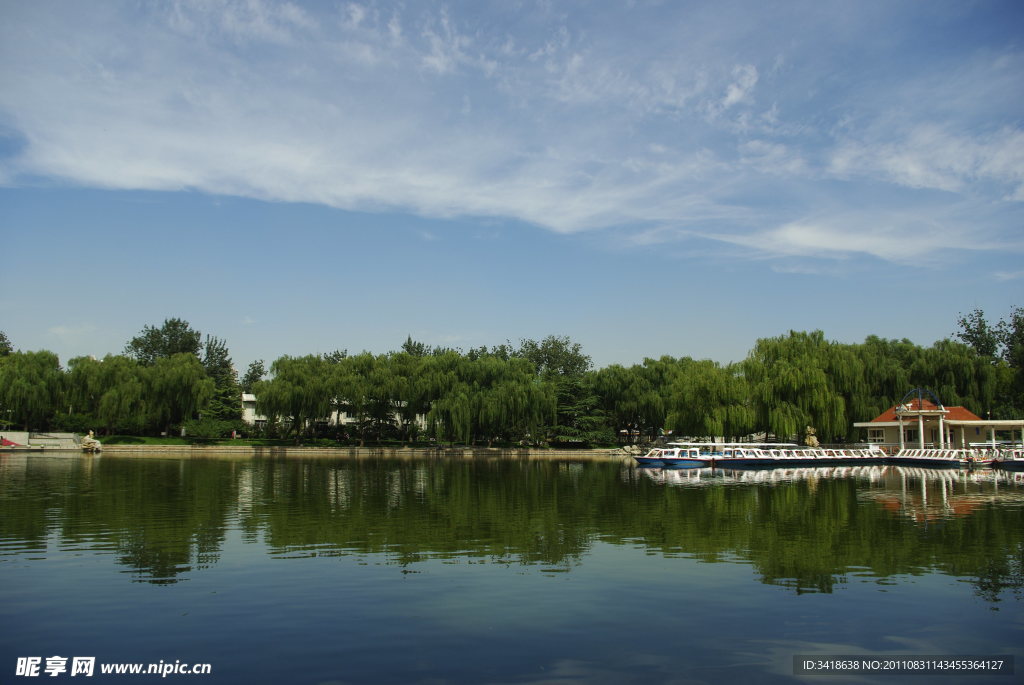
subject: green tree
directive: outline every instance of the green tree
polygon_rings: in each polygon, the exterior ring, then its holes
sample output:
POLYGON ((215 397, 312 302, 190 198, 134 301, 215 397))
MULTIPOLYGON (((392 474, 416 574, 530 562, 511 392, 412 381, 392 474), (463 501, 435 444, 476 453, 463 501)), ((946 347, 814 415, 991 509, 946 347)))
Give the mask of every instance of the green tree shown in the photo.
POLYGON ((255 385, 262 380, 266 374, 266 370, 262 359, 258 359, 250 363, 246 372, 241 381, 242 390, 247 393, 252 393, 255 385))
POLYGON ((401 347, 401 351, 409 355, 416 357, 424 357, 432 353, 431 347, 422 342, 414 341, 410 334, 401 347))
POLYGON ((237 382, 237 376, 226 343, 223 339, 207 335, 203 345, 201 361, 206 373, 218 386, 237 382))
POLYGON ((146 372, 146 391, 153 421, 170 435, 173 428, 194 417, 215 392, 215 382, 207 376, 201 362, 191 353, 186 352, 159 358, 146 372))
POLYGON ((537 374, 546 379, 561 377, 579 377, 591 368, 591 358, 583 353, 581 345, 572 341, 569 337, 549 335, 541 341, 526 339, 521 341, 519 349, 514 355, 524 358, 534 365, 537 374))
POLYGON ((22 426, 25 431, 48 429, 54 415, 59 409, 65 378, 56 355, 50 351, 27 352, 19 351, 0 357, 0 420, 9 425, 22 426))
POLYGON ((282 419, 289 423, 289 428, 297 440, 319 420, 324 420, 330 415, 334 396, 330 365, 319 355, 309 355, 301 357, 292 357, 285 355, 272 362, 271 369, 273 376, 270 380, 261 381, 255 384, 254 391, 257 397, 257 410, 271 419, 282 419))
POLYGON ((344 359, 348 357, 348 353, 347 350, 333 350, 335 351, 323 355, 324 360, 331 364, 335 364, 339 363, 344 359))
POLYGON ((108 435, 115 431, 141 432, 145 425, 146 390, 145 369, 136 362, 124 356, 107 355, 102 361, 89 357, 78 357, 69 361, 67 403, 74 407, 74 411, 93 420, 96 424, 86 429, 99 428, 108 435))
POLYGON ((616 364, 598 370, 593 377, 594 390, 600 401, 600 405, 614 431, 620 435, 625 435, 628 442, 645 437, 653 439, 664 426, 666 417, 663 387, 655 384, 661 375, 653 370, 654 365, 663 363, 648 359, 641 365, 626 367, 616 364))
POLYGON ((201 333, 193 329, 186 321, 177 318, 165 319, 161 327, 146 326, 140 334, 127 343, 124 350, 125 355, 147 366, 155 364, 158 359, 170 357, 176 354, 185 353, 198 357, 201 347, 201 333))
POLYGON ((1008 408, 1004 413, 1018 417, 1024 414, 1024 308, 1014 306, 1007 320, 1000 323, 1000 334, 1003 347, 1003 358, 1008 367, 1001 404, 1008 408))
POLYGON ((1007 319, 1002 319, 991 325, 980 308, 958 319, 959 330, 954 334, 960 341, 969 346, 974 353, 993 367, 991 386, 995 386, 990 397, 974 399, 981 401, 995 418, 1014 418, 1024 415, 1024 371, 1021 364, 1024 359, 1024 308, 1013 306, 1007 319))
POLYGON ((427 418, 429 426, 438 439, 474 443, 481 439, 489 446, 497 439, 509 441, 530 439, 535 440, 545 425, 550 425, 554 419, 555 401, 553 385, 538 378, 534 364, 522 358, 503 359, 486 353, 474 359, 450 351, 438 357, 433 377, 442 384, 438 397, 432 404, 427 418))
POLYGON ((13 352, 13 348, 11 343, 6 334, 2 331, 0 331, 0 357, 9 355, 13 352))
POLYGON ((1000 344, 1000 328, 989 324, 982 309, 978 308, 966 315, 961 314, 957 322, 959 327, 958 331, 954 333, 955 337, 970 347, 980 356, 991 359, 996 359, 1000 344))
POLYGON ((912 387, 926 387, 932 390, 944 405, 962 405, 982 417, 995 409, 995 401, 998 394, 997 384, 1001 376, 998 370, 1001 361, 994 365, 990 358, 979 355, 969 346, 949 340, 939 340, 931 348, 922 348, 910 368, 912 387))
POLYGON ((695 362, 691 360, 668 388, 669 405, 670 411, 666 419, 667 427, 680 435, 704 437, 709 436, 737 437, 748 434, 755 427, 755 414, 750 398, 750 390, 738 364, 722 368, 717 362, 707 360, 695 362))
POLYGON ((998 325, 999 338, 1002 348, 1002 357, 1011 367, 1019 369, 1024 366, 1024 308, 1015 306, 1011 310, 1008 320, 1001 320, 998 325))
POLYGON ((389 395, 398 419, 398 429, 405 441, 415 440, 420 430, 419 417, 424 416, 429 412, 431 402, 437 396, 431 372, 435 357, 403 351, 390 354, 385 359, 388 377, 389 395))
POLYGON ((907 339, 897 340, 886 339, 875 336, 868 336, 863 344, 854 346, 854 352, 859 357, 863 371, 863 387, 861 393, 852 397, 849 403, 851 419, 864 421, 869 420, 896 404, 904 396, 906 392, 916 386, 911 378, 910 370, 921 353, 921 348, 907 339))
MULTIPOLYGON (((230 425, 239 423, 241 416, 241 388, 225 340, 208 335, 203 346, 202 363, 207 376, 214 381, 215 389, 208 405, 202 409, 204 417, 230 425)), ((225 432, 231 431, 228 427, 225 432)))
MULTIPOLYGON (((789 439, 799 434, 808 426, 815 427, 819 436, 829 439, 847 435, 849 423, 843 398, 832 386, 829 379, 831 356, 830 343, 826 341, 821 331, 807 332, 791 331, 788 336, 759 339, 743 364, 743 372, 751 387, 757 427, 782 439, 789 439)), ((851 374, 856 372, 847 368, 843 373, 851 374)))
POLYGON ((553 422, 546 426, 544 430, 549 440, 558 443, 583 444, 607 440, 608 433, 606 417, 600 406, 600 399, 591 392, 592 385, 585 382, 584 378, 592 366, 591 358, 584 353, 580 344, 572 341, 569 337, 550 335, 540 341, 524 339, 513 356, 523 358, 532 364, 538 377, 554 389, 556 400, 556 410, 553 422))

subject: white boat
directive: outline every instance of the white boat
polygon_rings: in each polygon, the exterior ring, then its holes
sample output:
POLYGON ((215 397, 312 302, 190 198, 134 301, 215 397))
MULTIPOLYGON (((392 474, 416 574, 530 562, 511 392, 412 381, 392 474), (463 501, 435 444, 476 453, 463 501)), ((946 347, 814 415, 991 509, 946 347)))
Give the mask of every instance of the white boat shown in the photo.
POLYGON ((999 456, 992 461, 992 467, 1015 471, 1024 471, 1024 448, 1014 448, 1010 448, 1001 450, 999 456))
POLYGON ((768 467, 773 466, 826 466, 860 464, 882 464, 888 461, 887 455, 876 447, 854 448, 837 448, 799 447, 795 445, 765 445, 756 447, 738 446, 725 448, 721 457, 716 460, 715 465, 722 468, 768 467))
POLYGON ((998 451, 993 449, 964 448, 960 449, 946 448, 904 448, 888 459, 892 463, 906 465, 922 465, 955 468, 966 467, 982 467, 991 465, 998 455, 998 451))
POLYGON ((664 447, 657 447, 650 450, 646 455, 633 457, 641 465, 673 468, 692 468, 709 467, 714 465, 715 454, 708 449, 715 446, 707 443, 669 443, 664 447))
POLYGON ((713 467, 722 468, 770 467, 777 466, 823 466, 849 464, 881 464, 889 462, 887 455, 877 447, 853 448, 821 448, 801 447, 792 443, 740 443, 718 442, 714 443, 674 442, 665 446, 651 449, 646 455, 633 457, 642 465, 683 468, 713 467))

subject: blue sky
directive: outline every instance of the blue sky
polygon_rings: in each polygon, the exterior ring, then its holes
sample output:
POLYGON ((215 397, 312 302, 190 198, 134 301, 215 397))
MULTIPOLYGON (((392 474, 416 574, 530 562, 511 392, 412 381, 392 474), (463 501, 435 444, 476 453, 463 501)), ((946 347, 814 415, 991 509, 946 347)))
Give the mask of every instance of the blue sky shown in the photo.
POLYGON ((118 352, 142 327, 175 316, 227 341, 240 371, 253 359, 320 352, 395 350, 408 335, 431 344, 466 348, 557 334, 579 341, 599 366, 666 354, 729 361, 743 358, 757 338, 819 328, 831 339, 856 343, 871 334, 929 344, 954 332, 957 314, 980 307, 996 320, 1024 301, 1024 5, 1019 2, 365 2, 178 1, 97 3, 0 0, 0 327, 19 349, 51 349, 62 358, 118 352))

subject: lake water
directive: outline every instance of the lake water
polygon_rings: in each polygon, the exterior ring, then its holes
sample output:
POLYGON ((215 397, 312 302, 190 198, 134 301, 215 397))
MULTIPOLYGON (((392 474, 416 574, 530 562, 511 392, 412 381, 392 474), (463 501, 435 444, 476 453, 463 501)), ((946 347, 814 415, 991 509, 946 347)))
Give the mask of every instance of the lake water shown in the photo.
MULTIPOLYGON (((615 461, 435 460, 258 460, 0 454, 0 682, 387 683, 641 683, 792 682, 795 655, 921 656, 1014 656, 1018 675, 953 675, 939 682, 1018 683, 1024 670, 1024 483, 1023 474, 870 467, 745 471, 642 469, 615 461), (210 664, 210 674, 100 675, 101 663, 210 664), (72 657, 95 657, 95 676, 70 675, 72 657), (68 671, 51 678, 42 670, 53 655, 68 658, 68 671), (16 676, 26 657, 42 658, 38 678, 16 676)), ((931 681, 928 676, 858 676, 854 682, 931 681)))

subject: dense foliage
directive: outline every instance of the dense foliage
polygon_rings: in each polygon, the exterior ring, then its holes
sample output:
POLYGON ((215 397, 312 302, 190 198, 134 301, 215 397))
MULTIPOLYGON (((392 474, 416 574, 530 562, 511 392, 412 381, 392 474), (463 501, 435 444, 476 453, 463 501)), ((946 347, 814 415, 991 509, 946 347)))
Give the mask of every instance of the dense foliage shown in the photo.
POLYGON ((259 430, 270 436, 351 441, 453 442, 467 444, 597 445, 651 440, 659 435, 739 437, 759 433, 785 439, 799 438, 810 427, 824 443, 858 439, 852 422, 868 420, 899 401, 910 388, 928 387, 948 406, 962 405, 982 417, 1017 418, 1024 416, 1024 310, 1015 306, 1008 318, 991 325, 980 310, 959 318, 955 340, 940 340, 929 347, 871 336, 858 345, 828 341, 820 330, 759 339, 744 361, 732 364, 665 356, 628 367, 616 364, 596 370, 578 343, 556 336, 464 351, 429 346, 408 338, 398 351, 383 354, 334 352, 325 355, 283 356, 270 364, 269 377, 262 361, 253 362, 240 383, 224 340, 202 335, 180 319, 167 319, 161 327, 147 327, 127 344, 124 356, 71 359, 64 371, 53 353, 11 351, 9 344, 0 353, 0 420, 6 428, 87 430, 138 435, 174 434, 183 427, 189 436, 212 439, 246 427, 239 422, 241 391, 253 392, 268 423, 259 430))

